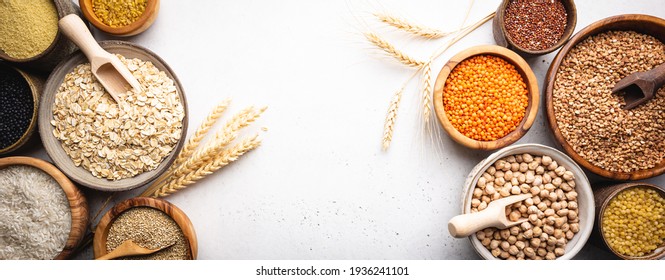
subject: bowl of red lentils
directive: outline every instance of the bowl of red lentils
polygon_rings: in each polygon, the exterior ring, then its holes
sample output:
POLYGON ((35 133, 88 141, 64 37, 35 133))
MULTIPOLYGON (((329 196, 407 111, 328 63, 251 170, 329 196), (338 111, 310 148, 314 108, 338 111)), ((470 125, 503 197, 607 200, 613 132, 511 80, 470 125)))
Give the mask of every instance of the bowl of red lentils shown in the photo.
POLYGON ((494 38, 497 44, 514 50, 521 54, 532 55, 541 55, 549 53, 561 47, 571 37, 574 32, 577 17, 575 4, 573 0, 504 0, 497 9, 493 22, 493 30, 494 38))
POLYGON ((612 90, 615 84, 632 73, 648 71, 665 62, 665 19, 646 15, 633 14, 609 17, 591 24, 574 35, 553 60, 546 76, 545 89, 546 114, 549 126, 556 140, 567 154, 583 167, 600 176, 618 180, 639 180, 657 176, 665 172, 665 120, 665 87, 660 88, 655 97, 648 102, 630 110, 624 110, 625 100, 621 94, 613 94, 612 90))
POLYGON ((86 19, 92 23, 95 27, 104 32, 115 36, 124 37, 137 35, 149 28, 156 19, 158 15, 160 0, 79 0, 79 4, 86 19))
POLYGON ((469 148, 483 150, 495 150, 509 145, 520 139, 532 126, 537 114, 540 99, 537 79, 527 62, 515 52, 503 47, 492 45, 471 47, 453 56, 444 66, 436 79, 433 102, 436 114, 443 128, 454 141, 469 148))
POLYGON ((504 148, 492 154, 475 166, 465 181, 461 204, 463 214, 473 213, 485 210, 492 201, 514 195, 531 194, 531 197, 506 207, 506 215, 509 221, 525 220, 521 224, 504 229, 490 228, 483 229, 468 237, 473 247, 481 258, 493 260, 571 260, 585 245, 593 230, 595 215, 595 205, 593 192, 584 171, 569 157, 556 149, 538 144, 519 144, 504 148))
POLYGON ((665 190, 658 186, 650 184, 634 182, 595 188, 594 193, 597 202, 596 209, 597 216, 594 234, 602 240, 602 244, 611 252, 622 259, 643 260, 653 260, 665 257, 665 190))

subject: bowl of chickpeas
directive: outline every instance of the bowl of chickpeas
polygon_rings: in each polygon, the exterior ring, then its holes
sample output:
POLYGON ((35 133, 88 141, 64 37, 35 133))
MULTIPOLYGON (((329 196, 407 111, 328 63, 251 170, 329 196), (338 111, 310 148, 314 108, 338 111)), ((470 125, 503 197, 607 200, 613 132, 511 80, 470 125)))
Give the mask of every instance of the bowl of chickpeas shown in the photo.
POLYGON ((538 144, 522 144, 508 147, 497 151, 476 165, 467 178, 463 194, 462 209, 463 214, 473 213, 485 210, 492 201, 514 195, 531 194, 531 197, 506 207, 506 216, 511 221, 524 220, 520 224, 505 229, 489 228, 480 230, 468 237, 473 247, 480 257, 487 259, 526 260, 537 260, 572 259, 584 246, 593 230, 595 211, 594 197, 589 181, 582 169, 568 156, 553 148, 538 144))
POLYGON ((532 70, 526 61, 516 53, 506 48, 494 45, 485 45, 466 49, 452 57, 444 66, 437 77, 433 92, 433 103, 437 117, 443 128, 454 141, 468 148, 483 150, 493 150, 505 147, 519 140, 533 125, 538 111, 540 96, 538 82, 532 70))

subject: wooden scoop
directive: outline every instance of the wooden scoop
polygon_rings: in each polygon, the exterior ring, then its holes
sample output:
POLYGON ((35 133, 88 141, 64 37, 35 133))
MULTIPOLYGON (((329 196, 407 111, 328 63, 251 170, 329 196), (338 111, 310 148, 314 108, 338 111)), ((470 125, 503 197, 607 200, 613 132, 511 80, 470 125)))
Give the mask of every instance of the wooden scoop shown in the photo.
POLYGON ((451 235, 456 238, 461 238, 466 237, 480 230, 490 227, 495 227, 500 229, 504 229, 516 225, 521 224, 529 219, 524 218, 514 222, 508 220, 505 213, 505 207, 533 196, 530 194, 523 194, 521 195, 515 195, 493 201, 489 204, 487 208, 479 212, 459 215, 452 218, 448 224, 448 228, 451 235))
POLYGON ((620 80, 613 88, 612 93, 617 94, 623 93, 626 105, 622 108, 625 110, 629 110, 647 102, 655 96, 657 91, 665 84, 665 64, 662 64, 646 72, 636 72, 620 80))
POLYGON ((146 255, 154 253, 167 248, 175 244, 175 242, 163 247, 155 249, 150 249, 144 248, 140 246, 135 243, 131 239, 125 241, 112 251, 96 259, 97 260, 109 260, 121 257, 129 256, 146 255))
POLYGON ((141 91, 141 85, 123 63, 113 54, 109 53, 99 46, 83 21, 76 14, 70 14, 59 20, 59 26, 63 33, 77 45, 83 52, 91 63, 92 72, 97 79, 116 102, 120 101, 118 95, 126 92, 132 88, 137 91, 141 91))

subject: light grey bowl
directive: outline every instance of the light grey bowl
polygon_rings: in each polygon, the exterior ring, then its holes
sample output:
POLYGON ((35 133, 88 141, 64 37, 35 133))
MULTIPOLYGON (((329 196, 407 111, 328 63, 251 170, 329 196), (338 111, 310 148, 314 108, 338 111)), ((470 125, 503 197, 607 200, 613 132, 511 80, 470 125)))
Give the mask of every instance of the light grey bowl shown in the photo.
POLYGON ((161 58, 149 50, 134 44, 123 41, 101 41, 100 46, 110 52, 120 54, 128 58, 138 58, 145 61, 150 61, 159 69, 165 72, 175 83, 179 96, 184 107, 185 114, 180 141, 173 150, 156 169, 141 174, 134 177, 113 181, 96 177, 82 167, 77 167, 63 149, 59 141, 52 133, 53 127, 50 122, 53 117, 53 107, 56 93, 66 74, 72 71, 77 65, 88 62, 87 58, 79 51, 58 65, 50 75, 45 85, 40 105, 38 121, 40 135, 46 151, 56 166, 72 180, 84 186, 103 191, 124 191, 143 186, 155 179, 168 169, 183 146, 186 136, 188 120, 188 110, 184 91, 174 72, 161 58))
MULTIPOLYGON (((587 241, 593 230, 595 211, 594 196, 589 181, 582 169, 569 157, 556 149, 546 146, 538 144, 521 144, 507 147, 500 150, 492 154, 475 166, 469 174, 464 184, 464 189, 462 199, 462 213, 470 213, 471 209, 471 203, 473 192, 478 180, 487 169, 497 160, 507 156, 528 153, 535 156, 548 155, 560 165, 574 173, 576 185, 575 189, 578 194, 579 215, 580 223, 580 230, 567 245, 565 254, 558 258, 558 260, 567 260, 571 259, 580 251, 587 241)), ((474 235, 468 237, 478 255, 485 259, 492 260, 500 260, 491 254, 474 235)))

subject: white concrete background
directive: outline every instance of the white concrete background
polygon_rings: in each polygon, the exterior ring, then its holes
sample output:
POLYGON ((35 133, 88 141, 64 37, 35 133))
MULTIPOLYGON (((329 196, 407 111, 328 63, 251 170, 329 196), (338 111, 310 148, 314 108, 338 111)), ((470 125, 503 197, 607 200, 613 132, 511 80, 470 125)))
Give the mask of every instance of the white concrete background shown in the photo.
MULTIPOLYGON (((190 134, 215 103, 227 97, 234 98, 229 114, 251 105, 267 105, 269 109, 258 123, 249 128, 250 133, 266 126, 263 146, 201 182, 168 198, 188 214, 198 233, 199 259, 478 259, 467 239, 455 240, 447 233, 447 221, 459 212, 462 183, 472 167, 490 153, 472 151, 456 144, 445 135, 434 145, 421 127, 417 83, 410 84, 404 95, 391 148, 386 152, 381 152, 380 143, 385 115, 390 98, 412 72, 368 45, 360 34, 366 30, 374 30, 415 57, 426 58, 447 40, 426 41, 399 33, 375 21, 370 14, 376 11, 388 11, 437 28, 452 30, 460 26, 470 1, 344 1, 215 1, 211 0, 191 1, 162 0, 159 17, 151 28, 141 35, 127 39, 153 50, 170 64, 184 86, 189 104, 190 134)), ((577 1, 578 30, 597 20, 617 14, 642 13, 665 17, 663 2, 658 0, 598 1, 577 1)), ((494 43, 489 22, 449 49, 433 66, 435 76, 449 57, 468 47, 494 43)), ((541 110, 534 126, 520 142, 555 145, 541 110)), ((475 1, 468 22, 474 22, 493 11, 500 1, 475 1)), ((542 88, 546 71, 554 54, 529 60, 542 88)), ((591 244, 577 258, 606 258, 610 256, 591 244)), ((109 194, 86 190, 94 212, 109 194)), ((137 193, 130 191, 115 198, 116 203, 137 193)), ((665 176, 648 181, 665 186, 665 176)), ((77 258, 92 258, 89 248, 77 258)), ((96 32, 98 39, 109 38, 96 32)), ((45 158, 43 150, 36 153, 45 158)))

